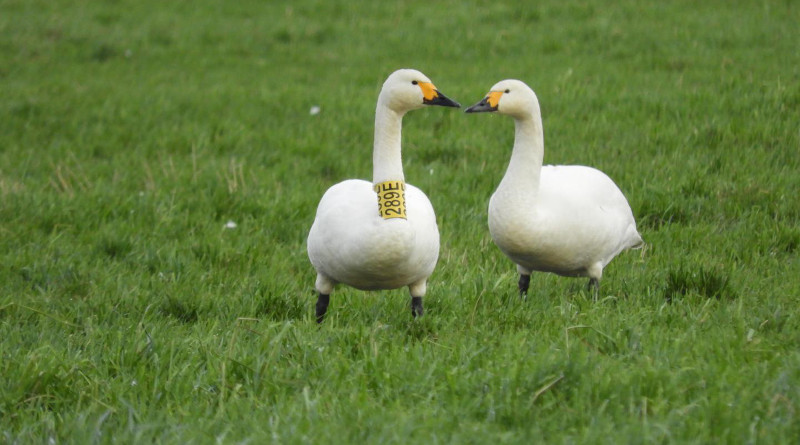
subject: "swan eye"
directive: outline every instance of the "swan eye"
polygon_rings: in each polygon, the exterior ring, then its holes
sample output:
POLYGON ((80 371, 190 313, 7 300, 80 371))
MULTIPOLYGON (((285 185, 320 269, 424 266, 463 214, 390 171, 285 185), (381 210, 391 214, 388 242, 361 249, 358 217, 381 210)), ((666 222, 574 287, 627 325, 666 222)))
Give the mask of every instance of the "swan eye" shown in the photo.
POLYGON ((507 94, 510 93, 510 89, 507 89, 503 92, 507 94))
POLYGON ((411 82, 413 85, 418 85, 418 81, 415 80, 411 82))

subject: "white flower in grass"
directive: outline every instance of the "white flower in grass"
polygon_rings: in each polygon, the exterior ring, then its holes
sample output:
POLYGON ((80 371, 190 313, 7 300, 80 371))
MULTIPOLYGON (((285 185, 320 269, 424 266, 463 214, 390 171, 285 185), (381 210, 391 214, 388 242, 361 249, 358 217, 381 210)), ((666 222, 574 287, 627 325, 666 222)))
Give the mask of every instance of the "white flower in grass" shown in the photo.
POLYGON ((315 105, 310 108, 309 113, 311 116, 318 115, 321 111, 321 107, 317 105, 315 105))
POLYGON ((224 229, 233 229, 237 228, 237 223, 231 220, 230 220, 226 222, 224 226, 224 229))

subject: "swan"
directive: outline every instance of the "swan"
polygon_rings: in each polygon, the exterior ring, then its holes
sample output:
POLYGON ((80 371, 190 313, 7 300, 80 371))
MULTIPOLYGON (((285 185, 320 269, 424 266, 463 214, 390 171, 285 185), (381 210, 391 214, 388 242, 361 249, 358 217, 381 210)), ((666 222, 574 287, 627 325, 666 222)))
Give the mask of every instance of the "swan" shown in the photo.
POLYGON ((384 83, 378 98, 375 116, 372 182, 354 179, 346 180, 330 187, 321 198, 307 240, 308 256, 317 273, 315 287, 318 294, 316 317, 318 323, 322 322, 328 307, 330 294, 338 282, 362 290, 386 290, 409 286, 412 314, 416 318, 424 313, 422 299, 426 293, 427 281, 437 263, 439 251, 439 234, 433 207, 424 192, 404 180, 401 156, 401 135, 402 119, 405 113, 429 105, 460 107, 458 103, 441 94, 428 77, 416 70, 400 69, 391 74, 384 83))
POLYGON ((592 167, 573 165, 542 166, 544 151, 543 129, 540 108, 536 93, 520 80, 504 80, 494 85, 484 99, 467 109, 466 113, 493 112, 513 117, 515 124, 515 138, 510 161, 506 173, 490 199, 488 213, 488 223, 491 236, 499 249, 515 263, 520 276, 518 287, 521 295, 527 295, 531 271, 549 272, 564 276, 589 277, 589 285, 597 296, 603 270, 611 260, 623 250, 641 247, 644 243, 639 233, 629 204, 617 185, 604 173, 592 167))

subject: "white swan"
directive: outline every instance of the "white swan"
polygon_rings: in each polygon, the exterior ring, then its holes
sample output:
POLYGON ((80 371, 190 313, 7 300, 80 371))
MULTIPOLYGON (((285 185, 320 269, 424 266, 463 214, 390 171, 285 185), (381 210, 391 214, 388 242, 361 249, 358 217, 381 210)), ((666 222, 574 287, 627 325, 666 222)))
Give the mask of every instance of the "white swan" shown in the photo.
POLYGON ((404 182, 401 154, 401 135, 402 117, 407 112, 428 105, 460 107, 460 105, 440 93, 425 75, 416 70, 402 69, 391 74, 384 83, 378 99, 376 110, 373 155, 373 181, 347 180, 330 187, 321 199, 307 241, 308 256, 317 273, 315 286, 319 295, 316 307, 317 322, 322 322, 328 306, 330 294, 336 283, 343 283, 361 290, 393 289, 408 286, 412 299, 412 315, 417 316, 423 313, 422 298, 425 294, 427 280, 433 271, 438 258, 439 248, 439 234, 433 208, 427 197, 421 190, 404 182))
POLYGON ((505 80, 495 84, 483 100, 467 109, 467 113, 495 111, 515 119, 515 139, 510 162, 505 175, 489 202, 489 227, 492 238, 501 251, 514 262, 520 275, 519 288, 521 294, 527 293, 531 271, 549 272, 565 276, 586 276, 597 293, 604 268, 619 252, 629 248, 641 247, 643 243, 627 200, 613 181, 599 170, 584 166, 542 166, 544 150, 542 121, 538 100, 534 92, 523 82, 516 80, 505 80))

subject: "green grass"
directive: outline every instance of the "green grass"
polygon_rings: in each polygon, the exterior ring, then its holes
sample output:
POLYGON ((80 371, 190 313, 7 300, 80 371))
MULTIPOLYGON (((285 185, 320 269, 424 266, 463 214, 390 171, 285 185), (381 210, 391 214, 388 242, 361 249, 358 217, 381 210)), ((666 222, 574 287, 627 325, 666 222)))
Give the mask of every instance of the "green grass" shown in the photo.
POLYGON ((272 443, 796 443, 800 433, 800 261, 800 174, 800 53, 797 49, 800 6, 796 1, 623 2, 543 1, 532 3, 458 1, 360 4, 356 2, 178 2, 1 0, 0 21, 0 441, 11 443, 272 443), (612 176, 630 200, 648 248, 620 255, 606 270, 599 300, 593 301, 582 280, 535 274, 527 301, 517 297, 514 268, 491 243, 486 225, 486 203, 506 168, 513 136, 511 120, 436 108, 409 113, 404 123, 405 178, 427 192, 437 212, 442 239, 441 258, 429 285, 425 318, 412 321, 407 290, 368 293, 337 287, 324 326, 313 322, 313 274, 303 242, 324 189, 348 177, 370 178, 374 103, 384 77, 400 66, 419 68, 446 94, 467 106, 479 100, 498 79, 522 78, 538 93, 544 117, 547 162, 594 165, 612 176))

